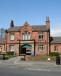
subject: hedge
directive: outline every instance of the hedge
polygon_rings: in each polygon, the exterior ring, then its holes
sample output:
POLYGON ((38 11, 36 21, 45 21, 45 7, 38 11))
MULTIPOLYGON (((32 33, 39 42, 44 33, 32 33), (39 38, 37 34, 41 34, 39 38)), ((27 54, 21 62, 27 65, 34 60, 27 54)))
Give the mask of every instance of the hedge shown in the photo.
POLYGON ((57 52, 50 52, 49 56, 58 56, 61 55, 57 52))

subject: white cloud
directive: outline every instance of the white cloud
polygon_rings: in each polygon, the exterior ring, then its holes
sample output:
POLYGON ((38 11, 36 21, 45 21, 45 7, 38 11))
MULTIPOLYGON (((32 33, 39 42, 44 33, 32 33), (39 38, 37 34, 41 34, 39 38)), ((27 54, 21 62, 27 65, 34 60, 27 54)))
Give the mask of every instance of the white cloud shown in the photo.
POLYGON ((51 32, 51 36, 61 36, 61 30, 57 31, 56 30, 51 32))
POLYGON ((53 30, 51 28, 51 36, 61 36, 61 26, 59 25, 60 26, 56 26, 53 30))

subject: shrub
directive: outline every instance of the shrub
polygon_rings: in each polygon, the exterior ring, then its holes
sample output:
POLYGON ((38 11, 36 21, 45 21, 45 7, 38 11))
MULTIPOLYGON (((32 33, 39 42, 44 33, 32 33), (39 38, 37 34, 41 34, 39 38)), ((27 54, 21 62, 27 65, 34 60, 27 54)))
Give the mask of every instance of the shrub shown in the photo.
POLYGON ((8 52, 5 54, 3 54, 3 60, 6 60, 13 57, 14 53, 15 52, 8 52))
POLYGON ((10 57, 10 56, 6 54, 5 57, 5 59, 9 59, 10 57))
POLYGON ((14 52, 7 52, 7 55, 14 55, 14 52))
POLYGON ((10 56, 6 54, 3 54, 3 60, 6 60, 10 58, 10 56))
POLYGON ((48 55, 53 56, 58 56, 61 55, 57 52, 52 52, 48 55))

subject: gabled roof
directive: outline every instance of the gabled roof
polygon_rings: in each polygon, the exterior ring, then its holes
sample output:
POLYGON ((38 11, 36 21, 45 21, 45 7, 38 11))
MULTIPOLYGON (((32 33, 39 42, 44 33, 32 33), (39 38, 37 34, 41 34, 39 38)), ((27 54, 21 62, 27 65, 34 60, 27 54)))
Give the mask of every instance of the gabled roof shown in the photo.
POLYGON ((61 43, 61 37, 52 37, 51 45, 52 44, 54 44, 61 43))
MULTIPOLYGON (((39 31, 37 30, 42 31, 48 31, 47 27, 44 25, 33 25, 29 27, 32 27, 32 31, 39 31)), ((20 31, 20 29, 24 26, 13 26, 15 27, 11 27, 6 31, 10 32, 14 32, 17 31, 15 32, 20 31)))

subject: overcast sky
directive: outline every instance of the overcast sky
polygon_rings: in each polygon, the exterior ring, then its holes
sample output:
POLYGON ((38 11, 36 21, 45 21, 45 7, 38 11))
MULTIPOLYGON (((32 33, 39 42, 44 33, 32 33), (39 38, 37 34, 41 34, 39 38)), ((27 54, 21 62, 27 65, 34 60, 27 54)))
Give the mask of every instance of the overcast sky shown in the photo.
POLYGON ((4 29, 8 28, 11 20, 14 20, 15 26, 19 26, 23 25, 25 21, 29 21, 27 22, 31 25, 36 24, 40 25, 45 23, 46 16, 49 16, 51 21, 51 27, 50 25, 51 29, 51 35, 56 36, 61 36, 61 0, 0 0, 0 28, 6 28, 4 29))

